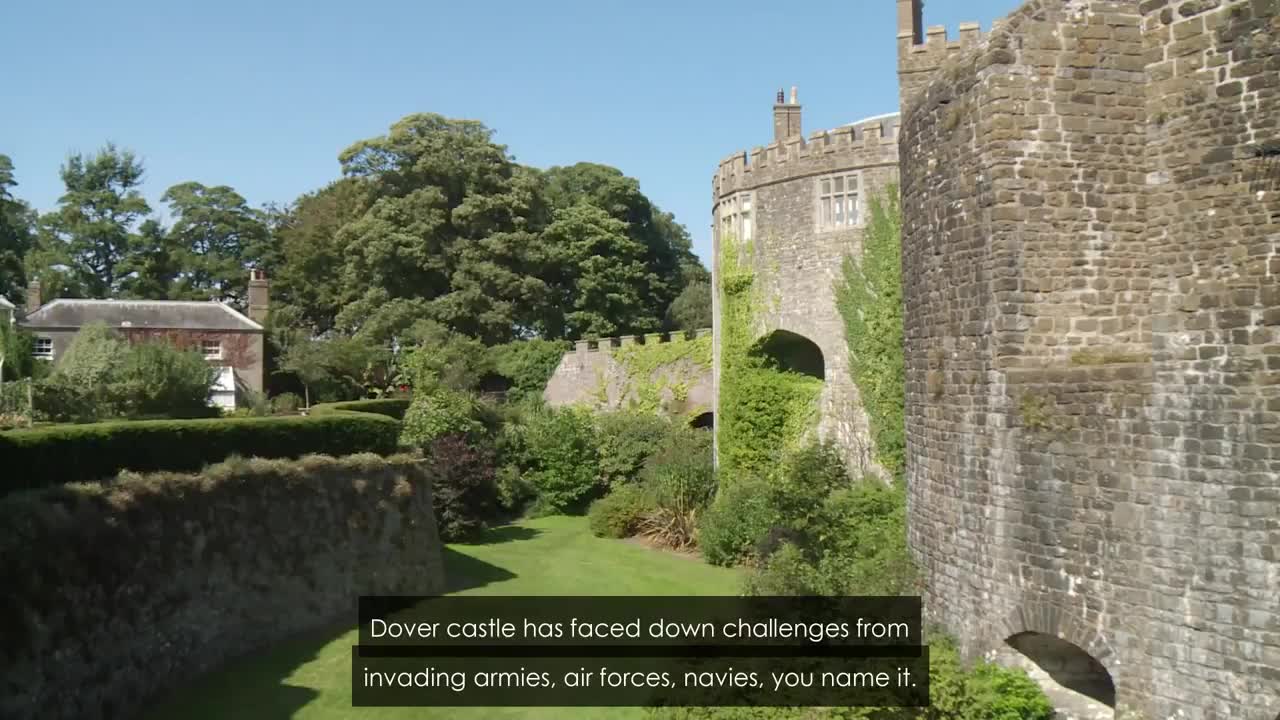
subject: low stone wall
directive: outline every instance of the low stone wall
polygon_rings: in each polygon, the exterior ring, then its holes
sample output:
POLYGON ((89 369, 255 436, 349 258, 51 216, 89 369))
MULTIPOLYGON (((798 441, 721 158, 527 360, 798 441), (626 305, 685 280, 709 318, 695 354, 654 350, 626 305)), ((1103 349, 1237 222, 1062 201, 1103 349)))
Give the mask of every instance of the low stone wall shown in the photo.
POLYGON ((132 717, 153 697, 237 655, 264 647, 295 633, 355 615, 357 597, 370 594, 430 594, 443 590, 443 567, 427 470, 417 458, 357 455, 339 459, 313 456, 296 461, 236 460, 214 466, 199 475, 123 475, 113 483, 67 485, 11 495, 0 500, 0 708, 0 717, 81 720, 132 717))

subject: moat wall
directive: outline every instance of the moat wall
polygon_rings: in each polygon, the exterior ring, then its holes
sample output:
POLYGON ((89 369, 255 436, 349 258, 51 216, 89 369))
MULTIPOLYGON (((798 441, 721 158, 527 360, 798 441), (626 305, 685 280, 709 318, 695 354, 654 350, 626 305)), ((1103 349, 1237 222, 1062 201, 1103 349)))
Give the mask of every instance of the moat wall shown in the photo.
POLYGON ((340 459, 313 456, 296 461, 228 461, 197 475, 124 475, 110 484, 74 484, 9 495, 0 501, 0 638, 0 717, 17 720, 106 720, 133 717, 156 697, 236 656, 270 645, 295 633, 338 621, 354 621, 360 595, 425 595, 444 591, 444 569, 433 510, 429 467, 418 458, 358 455, 340 459))
POLYGON ((968 655, 992 654, 1013 637, 1036 632, 1069 641, 1101 663, 1115 685, 1114 706, 1151 718, 1274 720, 1280 709, 1280 437, 1280 186, 1254 154, 1280 138, 1280 2, 1033 0, 991 30, 956 44, 920 27, 916 3, 902 0, 899 15, 900 68, 903 72, 901 160, 907 373, 907 418, 910 543, 928 575, 926 608, 959 637, 968 655))

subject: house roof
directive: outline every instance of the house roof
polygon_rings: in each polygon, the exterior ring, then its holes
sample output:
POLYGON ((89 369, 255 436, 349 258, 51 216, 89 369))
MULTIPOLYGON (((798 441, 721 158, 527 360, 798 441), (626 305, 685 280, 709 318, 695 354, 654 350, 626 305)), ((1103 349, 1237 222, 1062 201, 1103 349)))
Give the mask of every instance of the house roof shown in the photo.
POLYGON ((215 301, 85 300, 60 298, 49 303, 23 318, 22 325, 33 328, 78 328, 90 324, 103 323, 110 327, 169 329, 263 331, 263 326, 225 304, 215 301))

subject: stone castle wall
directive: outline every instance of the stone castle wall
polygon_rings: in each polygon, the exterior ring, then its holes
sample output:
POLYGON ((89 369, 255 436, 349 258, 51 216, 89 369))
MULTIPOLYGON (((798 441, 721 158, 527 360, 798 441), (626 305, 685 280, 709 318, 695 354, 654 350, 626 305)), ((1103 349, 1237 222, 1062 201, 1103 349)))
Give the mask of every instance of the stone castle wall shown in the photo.
POLYGON ((578 341, 573 349, 565 354, 544 390, 544 400, 550 407, 581 406, 597 411, 619 410, 654 400, 665 414, 695 417, 714 408, 712 373, 707 365, 698 361, 696 349, 683 357, 671 352, 673 360, 650 371, 649 377, 639 378, 626 359, 637 347, 649 348, 668 343, 706 343, 712 330, 698 330, 688 338, 685 333, 655 334, 578 341))
POLYGON ((1255 151, 1280 137, 1280 2, 1185 0, 1031 0, 983 36, 952 44, 932 33, 934 51, 912 47, 920 28, 899 29, 903 91, 901 154, 906 315, 909 540, 929 579, 925 606, 975 655, 991 653, 1013 636, 1033 632, 1068 640, 1102 663, 1116 685, 1116 704, 1155 718, 1273 720, 1280 710, 1280 442, 1280 183, 1269 184, 1255 151))
MULTIPOLYGON (((824 360, 824 387, 820 399, 819 436, 840 446, 852 471, 882 474, 872 458, 870 432, 858 393, 851 379, 843 321, 836 308, 834 285, 840 280, 844 257, 861 255, 862 225, 835 232, 818 232, 815 224, 816 183, 821 176, 842 171, 862 170, 859 198, 864 223, 869 218, 868 201, 898 179, 897 115, 863 121, 833 130, 812 133, 808 139, 796 137, 733 155, 721 163, 713 181, 713 216, 715 223, 713 273, 718 279, 721 249, 719 208, 722 201, 738 193, 753 192, 755 282, 766 302, 758 310, 757 338, 763 339, 777 329, 803 336, 818 346, 824 360)), ((717 299, 713 306, 717 374, 719 366, 720 310, 717 299)))

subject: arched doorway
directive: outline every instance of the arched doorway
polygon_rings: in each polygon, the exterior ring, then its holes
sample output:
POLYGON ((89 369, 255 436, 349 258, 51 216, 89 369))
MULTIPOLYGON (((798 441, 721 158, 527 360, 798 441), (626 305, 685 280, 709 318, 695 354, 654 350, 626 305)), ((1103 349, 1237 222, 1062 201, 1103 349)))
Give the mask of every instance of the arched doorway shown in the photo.
POLYGON ((825 364, 822 350, 812 340, 793 332, 780 329, 774 331, 757 343, 753 354, 766 357, 780 370, 799 373, 825 381, 825 364))
POLYGON ((1111 720, 1114 716, 1116 693, 1113 680, 1107 669, 1085 650, 1070 642, 1051 635, 1035 632, 1022 632, 1008 638, 1001 654, 1003 663, 1024 669, 1040 685, 1055 707, 1070 717, 1080 720, 1111 720))
POLYGON ((700 414, 694 417, 690 421, 690 426, 696 429, 714 430, 714 413, 709 411, 700 414))

